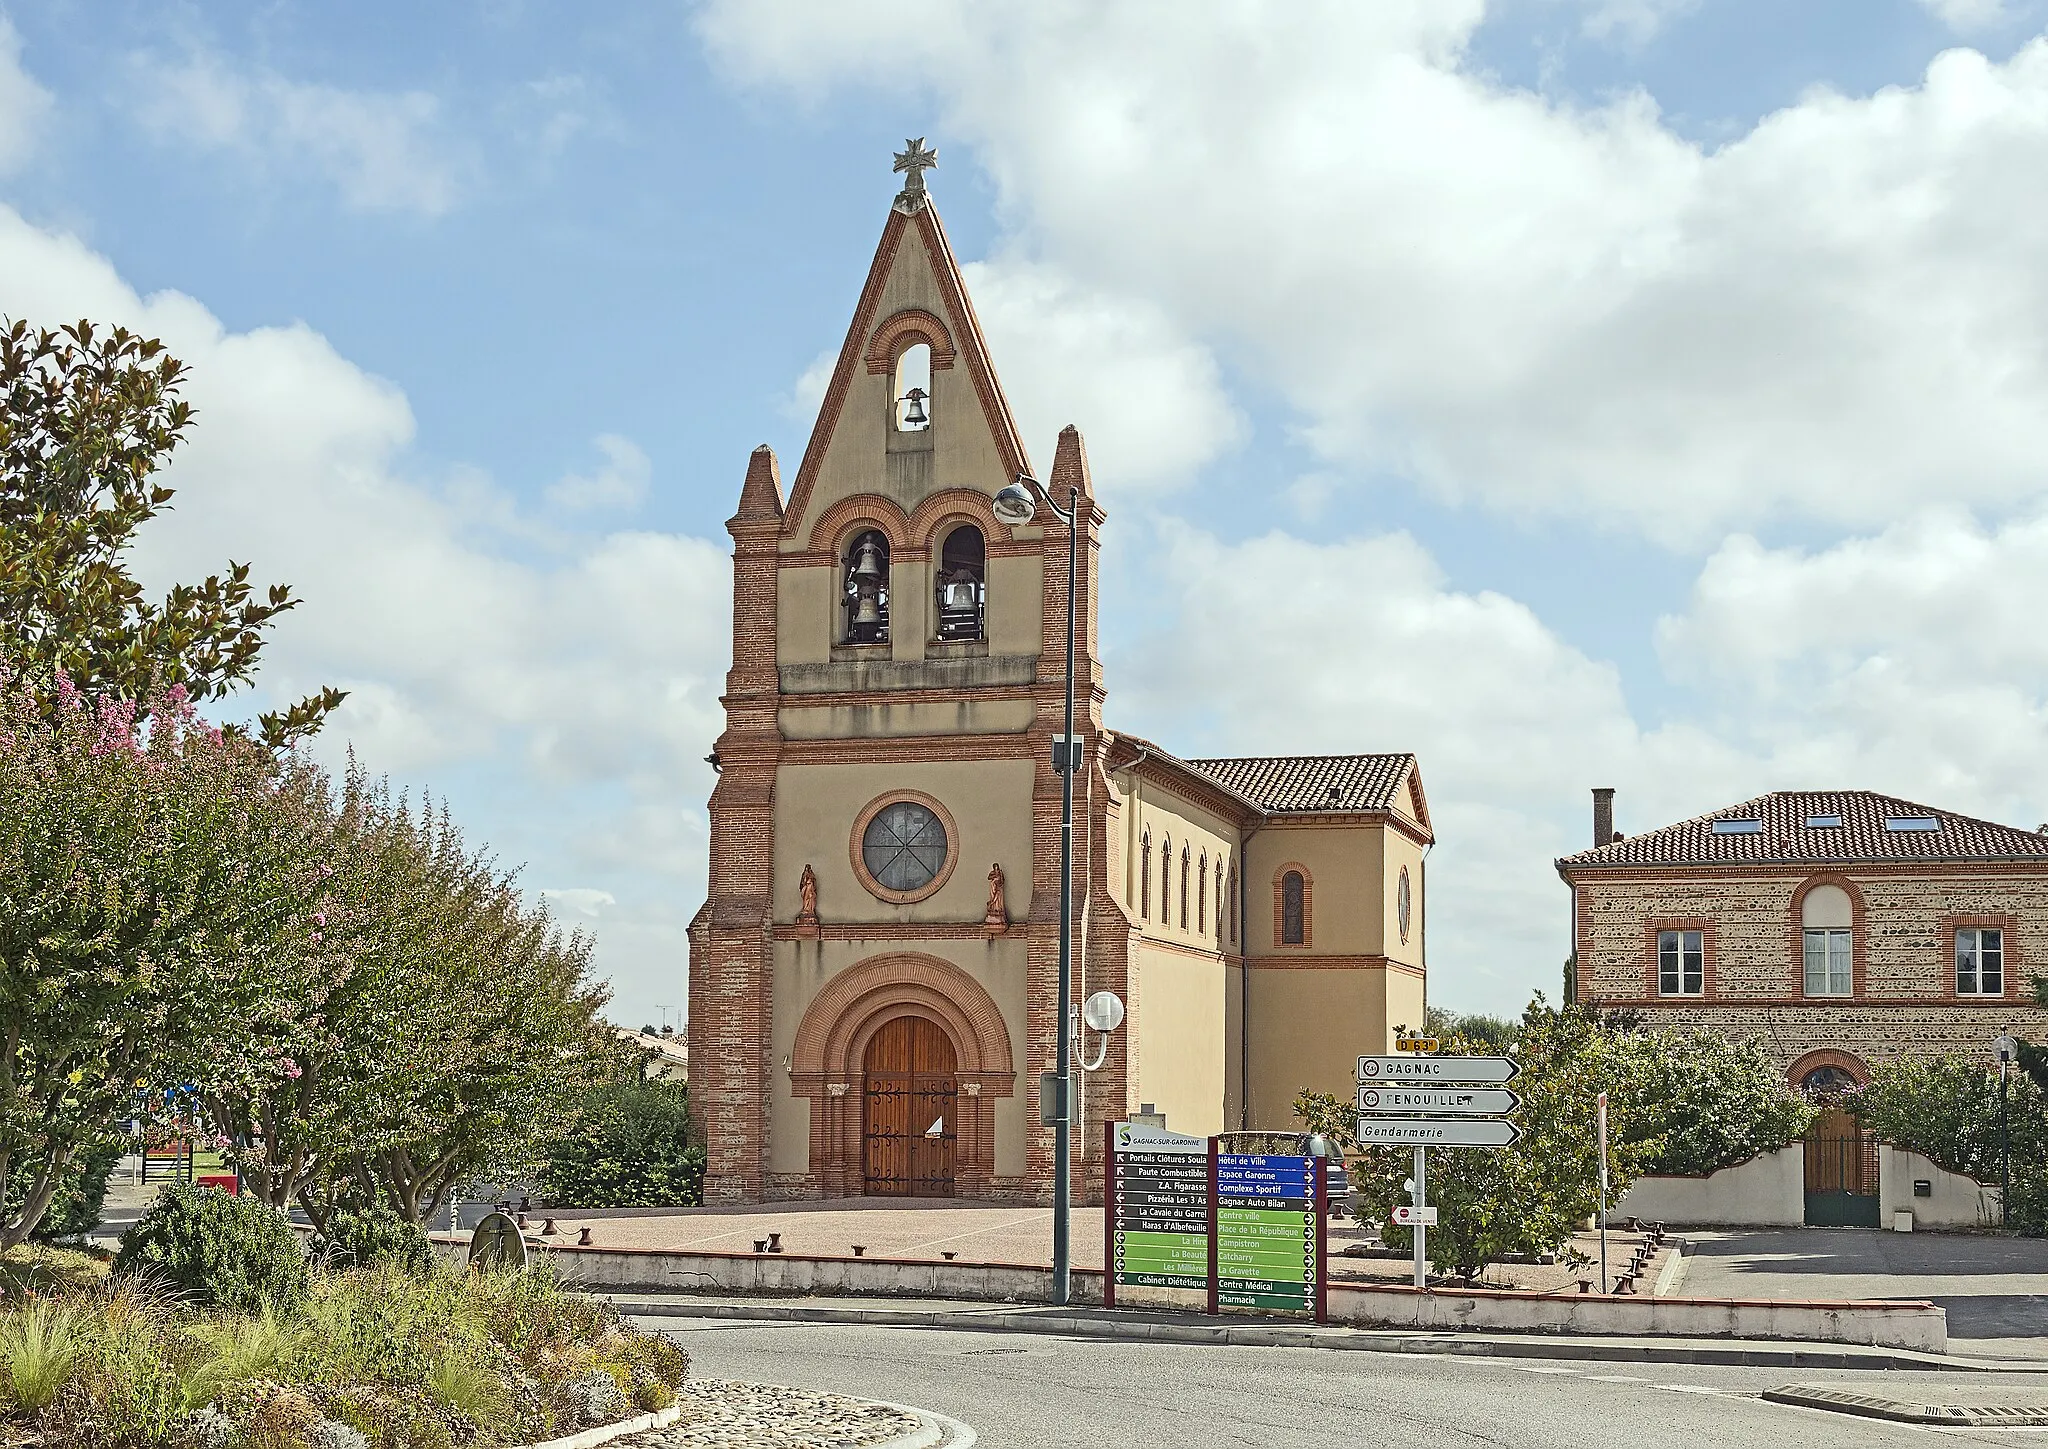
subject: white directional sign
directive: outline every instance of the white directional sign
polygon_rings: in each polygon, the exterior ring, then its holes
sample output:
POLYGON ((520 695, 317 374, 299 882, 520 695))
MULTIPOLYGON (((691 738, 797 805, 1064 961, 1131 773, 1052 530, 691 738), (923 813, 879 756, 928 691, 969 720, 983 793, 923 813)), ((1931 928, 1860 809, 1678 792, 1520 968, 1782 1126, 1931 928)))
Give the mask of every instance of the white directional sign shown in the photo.
POLYGON ((1422 1085, 1468 1083, 1506 1083, 1519 1073, 1519 1064, 1506 1057, 1409 1056, 1362 1056, 1357 1059, 1357 1080, 1362 1084, 1391 1083, 1422 1085))
POLYGON ((1420 1087, 1362 1084, 1357 1088, 1356 1107, 1360 1113, 1420 1113, 1461 1116, 1490 1116, 1510 1113, 1519 1105, 1520 1097, 1512 1091, 1498 1088, 1450 1087, 1420 1087))
POLYGON ((1361 1145, 1470 1147, 1502 1147, 1518 1141, 1519 1131, 1513 1123, 1499 1119, 1436 1119, 1369 1117, 1362 1116, 1357 1119, 1356 1141, 1361 1145))
POLYGON ((1436 1226, 1438 1222, 1438 1209, 1433 1206, 1418 1207, 1406 1204, 1395 1205, 1392 1211, 1392 1225, 1402 1227, 1425 1226, 1436 1226))

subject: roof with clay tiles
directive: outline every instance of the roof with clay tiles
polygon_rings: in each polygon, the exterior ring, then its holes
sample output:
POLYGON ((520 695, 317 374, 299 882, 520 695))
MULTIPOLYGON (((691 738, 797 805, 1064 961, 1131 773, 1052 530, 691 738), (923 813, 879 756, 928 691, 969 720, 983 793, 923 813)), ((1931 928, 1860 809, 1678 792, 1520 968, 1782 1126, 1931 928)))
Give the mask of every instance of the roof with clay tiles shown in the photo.
POLYGON ((1400 803, 1402 786, 1415 764, 1414 754, 1392 754, 1281 756, 1192 759, 1186 763, 1271 813, 1309 811, 1321 813, 1349 811, 1385 811, 1400 803))
POLYGON ((1678 866, 2011 860, 2048 860, 2048 834, 2012 827, 1870 791, 1775 792, 1562 858, 1556 863, 1562 872, 1581 867, 1678 866), (1714 821, 1758 821, 1756 831, 1737 833, 1715 830, 1714 821), (1894 828, 1888 821, 1933 820, 1934 828, 1894 828), (1832 818, 1840 825, 1807 823, 1832 818))

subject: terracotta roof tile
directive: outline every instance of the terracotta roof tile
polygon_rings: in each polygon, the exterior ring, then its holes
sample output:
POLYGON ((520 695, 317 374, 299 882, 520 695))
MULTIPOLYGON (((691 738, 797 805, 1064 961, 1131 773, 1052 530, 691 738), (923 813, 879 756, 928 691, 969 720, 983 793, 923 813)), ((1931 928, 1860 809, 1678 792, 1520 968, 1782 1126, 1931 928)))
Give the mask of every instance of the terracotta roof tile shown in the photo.
POLYGON ((1826 864, 1895 861, 2048 860, 2048 835, 2003 825, 1868 791, 1824 791, 1820 792, 1776 792, 1560 859, 1559 868, 1643 865, 1659 866, 1764 863, 1826 864), (1715 821, 1757 821, 1754 831, 1715 830, 1715 821), (1895 829, 1887 821, 1932 820, 1935 828, 1895 829), (1840 825, 1808 823, 1836 819, 1840 825))
POLYGON ((1415 757, 1405 754, 1257 757, 1188 760, 1189 765, 1269 812, 1302 811, 1386 810, 1392 808, 1415 757))

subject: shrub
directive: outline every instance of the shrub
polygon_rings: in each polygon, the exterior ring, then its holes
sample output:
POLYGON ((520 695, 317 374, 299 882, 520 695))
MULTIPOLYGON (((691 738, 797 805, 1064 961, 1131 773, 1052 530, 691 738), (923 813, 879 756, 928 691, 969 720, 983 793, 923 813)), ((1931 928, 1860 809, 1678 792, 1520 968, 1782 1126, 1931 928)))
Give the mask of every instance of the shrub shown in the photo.
POLYGON ((296 1304, 305 1294, 308 1278, 306 1257, 297 1234, 282 1213, 252 1196, 230 1194, 216 1188, 173 1184, 124 1236, 114 1273, 158 1278, 191 1301, 235 1311, 257 1312, 267 1303, 282 1309, 296 1304))
POLYGON ((438 1260, 424 1228, 381 1203, 365 1208, 343 1207, 335 1210, 314 1240, 314 1252, 328 1268, 369 1267, 387 1264, 414 1277, 432 1274, 438 1260))
POLYGON ((29 1302, 0 1321, 0 1370, 5 1372, 8 1395, 18 1408, 37 1414, 53 1402, 71 1374, 82 1347, 84 1321, 78 1306, 40 1297, 29 1302))
POLYGON ((606 1083, 588 1094, 576 1128, 553 1144, 540 1181, 547 1202, 566 1207, 701 1206, 705 1156, 701 1147, 691 1146, 687 1086, 680 1081, 606 1083))
MULTIPOLYGON (((31 1235, 38 1241, 55 1241, 80 1238, 99 1224, 110 1176, 127 1142, 123 1137, 111 1136, 92 1141, 77 1151, 57 1178, 55 1191, 31 1235)), ((9 1174, 4 1216, 18 1217, 34 1184, 45 1174, 41 1162, 21 1163, 9 1174)))
MULTIPOLYGON (((1850 1109, 1883 1140, 1924 1155, 1941 1167, 1991 1184, 2001 1181, 2003 1161, 2000 1121, 2000 1091, 1997 1073, 1980 1059, 1961 1055, 1903 1058, 1874 1068, 1871 1083, 1852 1099, 1850 1109)), ((2007 1084, 2006 1112, 2016 1193, 2023 1164, 2048 1163, 2048 1098, 2027 1074, 2015 1071, 2007 1084)))

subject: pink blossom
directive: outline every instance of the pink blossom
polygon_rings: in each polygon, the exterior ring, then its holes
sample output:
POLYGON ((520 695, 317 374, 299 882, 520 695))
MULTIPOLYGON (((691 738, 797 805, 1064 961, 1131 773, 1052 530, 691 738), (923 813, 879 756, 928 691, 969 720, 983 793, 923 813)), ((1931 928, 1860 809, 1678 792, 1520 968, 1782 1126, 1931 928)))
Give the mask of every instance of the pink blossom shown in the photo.
POLYGON ((283 1073, 287 1079, 296 1080, 302 1076, 302 1070, 295 1062, 289 1059, 285 1059, 282 1064, 283 1073))
POLYGON ((326 913, 322 912, 314 912, 313 919, 317 926, 324 927, 327 923, 326 913))

